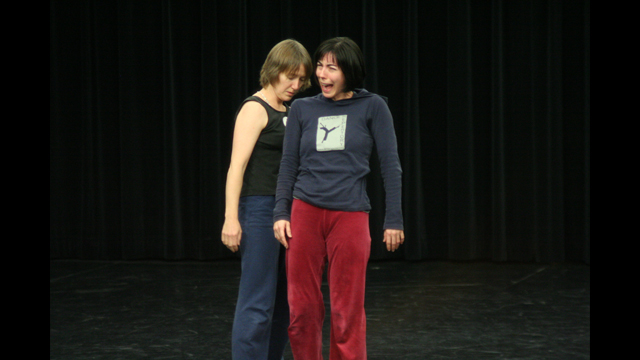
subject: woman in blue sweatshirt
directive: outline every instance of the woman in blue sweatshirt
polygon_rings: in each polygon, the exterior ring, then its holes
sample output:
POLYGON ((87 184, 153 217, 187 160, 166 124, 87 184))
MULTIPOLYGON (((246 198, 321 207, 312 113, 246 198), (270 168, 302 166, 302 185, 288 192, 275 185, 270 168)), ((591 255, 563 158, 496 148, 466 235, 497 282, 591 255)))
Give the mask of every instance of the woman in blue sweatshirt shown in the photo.
POLYGON ((294 101, 288 119, 276 194, 274 214, 274 235, 287 249, 287 271, 290 314, 289 338, 295 359, 322 360, 322 325, 324 318, 324 304, 321 291, 322 277, 326 263, 331 305, 331 359, 366 359, 366 319, 364 309, 364 300, 366 269, 370 254, 369 211, 371 207, 366 191, 366 176, 370 172, 369 161, 374 144, 379 158, 386 195, 386 208, 384 240, 389 251, 395 251, 404 241, 403 223, 401 207, 401 169, 392 117, 386 102, 382 97, 359 88, 365 76, 365 68, 362 54, 357 44, 347 37, 328 39, 320 45, 313 58, 316 63, 315 80, 323 91, 319 95, 294 101))

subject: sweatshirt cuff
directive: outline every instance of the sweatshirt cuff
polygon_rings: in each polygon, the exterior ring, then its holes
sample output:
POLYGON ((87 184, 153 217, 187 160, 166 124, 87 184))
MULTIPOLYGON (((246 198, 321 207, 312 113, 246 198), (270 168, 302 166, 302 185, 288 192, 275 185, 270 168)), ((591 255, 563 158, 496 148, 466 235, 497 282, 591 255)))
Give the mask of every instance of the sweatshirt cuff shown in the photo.
POLYGON ((274 223, 281 220, 285 220, 290 222, 290 216, 288 215, 278 215, 280 216, 275 216, 273 217, 273 221, 274 223))
POLYGON ((400 230, 404 231, 404 229, 403 224, 387 224, 385 223, 383 227, 383 230, 400 230))

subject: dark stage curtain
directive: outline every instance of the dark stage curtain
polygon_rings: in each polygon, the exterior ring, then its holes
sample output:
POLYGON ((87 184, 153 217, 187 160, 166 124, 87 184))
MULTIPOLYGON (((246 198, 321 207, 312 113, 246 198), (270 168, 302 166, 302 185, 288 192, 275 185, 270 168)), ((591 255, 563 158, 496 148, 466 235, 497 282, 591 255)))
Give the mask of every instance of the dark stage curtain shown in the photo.
MULTIPOLYGON (((468 1, 373 0, 312 2, 287 0, 271 1, 103 1, 50 1, 50 259, 187 259, 210 260, 234 257, 218 240, 224 213, 224 186, 230 155, 233 116, 242 99, 258 89, 258 72, 270 48, 282 39, 296 38, 312 53, 322 40, 335 36, 349 36, 362 46, 367 65, 366 89, 387 96, 394 117, 404 175, 403 201, 407 243, 396 253, 387 253, 381 241, 384 191, 375 155, 368 186, 371 200, 372 259, 428 259, 555 262, 574 261, 590 263, 590 1, 468 1)), ((299 96, 313 96, 320 91, 314 86, 299 96)))

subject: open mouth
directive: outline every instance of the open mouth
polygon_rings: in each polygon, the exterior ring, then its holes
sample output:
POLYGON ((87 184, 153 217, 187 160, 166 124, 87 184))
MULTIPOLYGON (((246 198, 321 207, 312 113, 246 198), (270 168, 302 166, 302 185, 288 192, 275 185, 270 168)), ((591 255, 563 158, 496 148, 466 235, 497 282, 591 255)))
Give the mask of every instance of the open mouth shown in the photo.
POLYGON ((329 84, 321 84, 322 91, 325 92, 329 92, 333 89, 333 85, 329 84))

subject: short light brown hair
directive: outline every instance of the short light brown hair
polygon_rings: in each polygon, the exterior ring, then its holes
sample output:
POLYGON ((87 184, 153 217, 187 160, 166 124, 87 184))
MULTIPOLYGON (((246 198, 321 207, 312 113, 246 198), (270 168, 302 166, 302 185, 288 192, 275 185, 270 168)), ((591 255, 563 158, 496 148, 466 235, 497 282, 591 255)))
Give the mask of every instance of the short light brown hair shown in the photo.
POLYGON ((313 64, 310 56, 304 46, 298 42, 292 39, 288 39, 282 41, 274 46, 269 53, 262 67, 260 74, 260 85, 265 88, 270 84, 273 86, 278 83, 280 74, 283 73, 290 75, 296 74, 300 66, 303 65, 305 69, 305 78, 300 90, 303 91, 311 86, 311 77, 313 69, 313 64))

